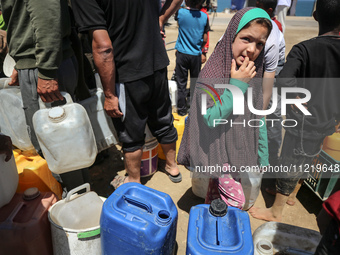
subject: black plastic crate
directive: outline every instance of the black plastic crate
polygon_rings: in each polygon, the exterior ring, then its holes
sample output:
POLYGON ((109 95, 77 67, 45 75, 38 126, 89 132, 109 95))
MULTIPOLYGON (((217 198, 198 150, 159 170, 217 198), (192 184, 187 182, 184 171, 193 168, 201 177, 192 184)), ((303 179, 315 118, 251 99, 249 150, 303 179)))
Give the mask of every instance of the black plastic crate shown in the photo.
POLYGON ((340 161, 337 161, 330 156, 325 152, 321 150, 321 153, 313 159, 313 164, 310 168, 308 176, 309 177, 305 180, 305 184, 323 201, 327 199, 331 193, 334 187, 337 182, 340 175, 340 161))

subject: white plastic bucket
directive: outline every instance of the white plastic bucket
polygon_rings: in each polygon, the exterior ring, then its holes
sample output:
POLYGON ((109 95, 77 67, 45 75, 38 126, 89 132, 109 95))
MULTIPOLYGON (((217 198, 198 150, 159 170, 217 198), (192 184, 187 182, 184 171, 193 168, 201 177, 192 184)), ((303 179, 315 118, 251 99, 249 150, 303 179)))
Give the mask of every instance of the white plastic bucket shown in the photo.
POLYGON ((17 86, 12 88, 9 88, 0 90, 0 128, 2 133, 8 136, 10 136, 13 144, 15 146, 21 150, 26 151, 35 150, 31 142, 27 128, 25 114, 23 108, 23 104, 20 90, 17 86))
POLYGON ((105 97, 102 89, 99 88, 91 91, 92 96, 89 98, 80 102, 80 104, 84 107, 88 114, 94 133, 98 150, 99 153, 104 150, 109 148, 118 143, 117 135, 111 119, 106 113, 104 109, 104 103, 105 97))
POLYGON ((152 175, 157 171, 158 163, 158 146, 159 144, 157 140, 152 134, 148 126, 149 125, 146 125, 145 134, 145 143, 143 147, 143 152, 141 162, 141 167, 140 176, 143 177, 147 177, 152 175))
POLYGON ((18 184, 19 178, 15 161, 13 154, 12 157, 8 162, 5 162, 5 155, 0 155, 0 208, 5 205, 9 203, 13 197, 16 191, 18 184))
POLYGON ((90 121, 85 109, 80 104, 69 102, 70 97, 66 95, 67 104, 47 109, 41 109, 34 114, 33 119, 34 128, 43 154, 51 171, 57 174, 63 173, 91 166, 94 162, 97 155, 97 148, 94 135, 90 121))
POLYGON ((100 216, 105 198, 99 196, 94 192, 90 192, 90 185, 87 183, 70 191, 65 199, 58 202, 49 209, 48 217, 51 224, 53 251, 53 255, 67 255, 90 254, 96 255, 101 253, 100 226, 100 216), (74 194, 84 188, 86 188, 86 193, 78 195, 74 194))
MULTIPOLYGON (((274 222, 268 222, 263 224, 254 231, 253 235, 253 239, 254 247, 257 247, 259 243, 266 241, 272 244, 271 249, 272 247, 273 254, 283 253, 292 254, 314 254, 315 250, 321 239, 321 236, 319 232, 309 229, 304 228, 282 223, 274 222)), ((254 255, 261 255, 255 248, 254 255)))

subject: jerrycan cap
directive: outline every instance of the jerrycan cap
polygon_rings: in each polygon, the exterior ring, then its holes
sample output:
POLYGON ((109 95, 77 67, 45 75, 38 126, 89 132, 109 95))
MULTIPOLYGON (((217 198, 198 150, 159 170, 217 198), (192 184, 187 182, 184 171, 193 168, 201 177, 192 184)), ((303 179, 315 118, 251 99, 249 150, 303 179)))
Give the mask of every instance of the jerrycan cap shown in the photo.
POLYGON ((32 200, 36 198, 40 195, 40 191, 35 187, 31 187, 33 188, 29 188, 25 190, 23 195, 23 199, 28 201, 31 200, 32 200))
POLYGON ((58 107, 54 107, 50 110, 49 110, 48 114, 49 118, 53 121, 60 121, 65 118, 65 111, 62 107, 56 106, 58 107))
POLYGON ((218 199, 213 200, 210 205, 209 210, 209 211, 213 216, 218 217, 222 217, 226 215, 227 213, 228 206, 227 205, 222 199, 218 198, 218 199))

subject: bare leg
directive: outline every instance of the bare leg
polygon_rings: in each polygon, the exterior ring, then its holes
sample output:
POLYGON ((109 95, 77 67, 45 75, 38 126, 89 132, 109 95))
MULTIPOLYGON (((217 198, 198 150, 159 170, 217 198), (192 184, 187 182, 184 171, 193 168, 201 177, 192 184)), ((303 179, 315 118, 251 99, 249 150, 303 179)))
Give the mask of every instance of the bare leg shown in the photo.
POLYGON ((294 190, 289 196, 287 202, 286 202, 287 204, 292 206, 295 205, 296 199, 297 194, 299 190, 300 189, 302 184, 304 180, 302 179, 300 179, 296 186, 294 190))
POLYGON ((125 161, 125 165, 128 175, 129 176, 125 179, 124 183, 131 182, 135 182, 140 183, 140 173, 142 154, 142 149, 139 149, 133 152, 124 152, 125 161))
POLYGON ((164 154, 166 158, 166 163, 165 170, 170 174, 174 176, 178 175, 179 174, 179 170, 176 161, 176 142, 169 144, 161 144, 164 154))
POLYGON ((253 207, 249 209, 249 213, 255 218, 268 221, 275 221, 280 222, 282 219, 282 212, 285 204, 288 198, 289 197, 280 193, 277 193, 275 199, 273 206, 269 208, 261 208, 253 207))
MULTIPOLYGON (((290 194, 286 203, 291 206, 294 206, 296 202, 296 197, 298 192, 301 187, 302 184, 304 180, 302 179, 300 179, 295 188, 294 191, 290 194)), ((265 188, 266 192, 272 195, 276 195, 276 189, 274 188, 265 188)))

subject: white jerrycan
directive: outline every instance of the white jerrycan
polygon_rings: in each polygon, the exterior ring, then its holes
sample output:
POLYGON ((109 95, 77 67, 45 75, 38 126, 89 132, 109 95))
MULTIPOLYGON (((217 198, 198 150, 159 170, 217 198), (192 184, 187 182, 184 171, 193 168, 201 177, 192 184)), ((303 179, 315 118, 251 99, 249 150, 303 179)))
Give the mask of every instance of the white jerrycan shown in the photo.
MULTIPOLYGON (((0 78, 0 89, 11 88, 12 86, 10 86, 8 85, 11 80, 11 78, 0 78)), ((17 87, 18 86, 14 86, 13 87, 17 87)))
POLYGON ((104 103, 105 97, 102 89, 98 88, 91 91, 91 97, 79 102, 86 110, 90 120, 94 133, 96 141, 98 152, 102 151, 109 148, 118 143, 118 140, 115 128, 114 128, 112 120, 106 113, 104 109, 104 103))
POLYGON ((11 158, 8 162, 5 162, 5 155, 1 154, 0 155, 0 208, 10 202, 14 195, 18 186, 19 178, 15 161, 13 154, 11 158))
POLYGON ((65 98, 67 103, 64 105, 44 109, 42 101, 40 104, 41 109, 34 114, 33 119, 34 128, 43 154, 46 160, 50 170, 54 173, 59 174, 91 166, 94 162, 97 154, 97 148, 93 131, 89 118, 84 107, 77 103, 73 103, 69 94, 62 92, 62 94, 65 98))
POLYGON ((11 87, 4 89, 0 89, 0 128, 2 133, 6 135, 11 137, 12 142, 14 146, 23 151, 27 151, 34 150, 34 147, 31 142, 27 128, 25 116, 21 94, 19 87, 11 87))

